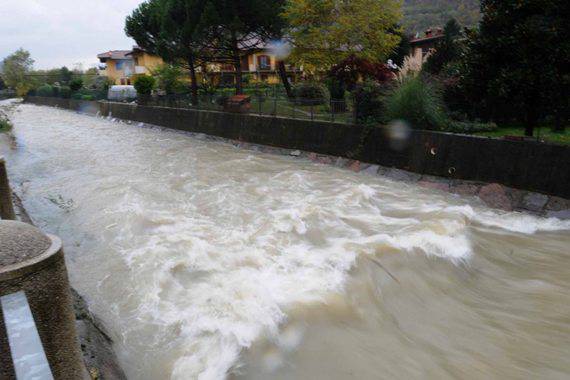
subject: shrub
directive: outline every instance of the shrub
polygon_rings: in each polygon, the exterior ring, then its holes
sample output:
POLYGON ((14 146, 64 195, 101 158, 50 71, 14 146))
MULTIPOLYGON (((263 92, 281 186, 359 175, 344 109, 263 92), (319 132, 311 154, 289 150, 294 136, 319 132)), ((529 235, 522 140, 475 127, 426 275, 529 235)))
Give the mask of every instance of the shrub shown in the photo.
POLYGON ((354 90, 358 82, 362 79, 367 80, 369 79, 381 83, 387 82, 392 79, 393 75, 389 68, 384 64, 370 61, 366 59, 351 55, 334 66, 331 69, 329 73, 329 77, 334 78, 343 83, 346 88, 350 91, 354 90))
POLYGON ((18 83, 16 86, 16 95, 19 97, 24 97, 33 87, 34 86, 30 83, 29 82, 27 83, 21 82, 23 83, 18 83))
POLYGON ((90 90, 85 88, 83 88, 77 91, 78 92, 71 93, 71 98, 78 100, 92 100, 95 98, 94 94, 94 90, 90 90))
POLYGON ((2 112, 0 110, 0 133, 9 131, 12 129, 12 125, 10 121, 6 115, 2 112))
POLYGON ((151 76, 147 75, 143 75, 137 77, 134 82, 134 86, 137 92, 137 94, 142 95, 150 95, 155 85, 155 79, 151 76))
POLYGON ((481 132, 488 132, 497 130, 498 126, 494 123, 465 122, 457 121, 450 121, 447 125, 444 130, 447 132, 456 133, 467 134, 471 134, 481 132))
POLYGON ((215 99, 215 103, 219 106, 225 106, 229 100, 230 97, 222 94, 222 95, 217 96, 215 99))
POLYGON ((322 85, 307 82, 296 85, 293 89, 293 92, 298 104, 305 105, 315 105, 324 104, 326 97, 326 91, 322 85))
POLYGON ((179 93, 184 91, 184 86, 181 80, 183 73, 181 68, 175 65, 164 64, 155 68, 153 74, 156 78, 158 82, 159 89, 164 91, 168 95, 179 93))
POLYGON ((379 84, 371 80, 367 80, 362 84, 356 87, 356 88, 353 92, 354 101, 356 109, 356 120, 359 124, 380 122, 382 119, 383 99, 384 91, 379 84))
POLYGON ((49 97, 54 96, 54 90, 52 86, 48 84, 45 84, 37 88, 36 92, 38 96, 49 97))
POLYGON ((81 78, 77 78, 70 81, 69 86, 72 92, 76 92, 80 90, 83 86, 83 81, 81 78))
POLYGON ((445 128, 448 123, 448 119, 443 102, 441 93, 435 85, 420 76, 415 77, 411 76, 404 79, 399 86, 394 89, 385 100, 385 114, 387 121, 398 120, 403 120, 410 124, 410 127, 416 129, 423 129, 440 130, 445 128))
POLYGON ((70 98, 72 94, 71 88, 68 86, 61 86, 59 89, 59 96, 66 99, 70 98))
POLYGON ((344 100, 345 98, 346 87, 343 81, 340 80, 332 77, 327 79, 327 85, 330 95, 331 99, 336 100, 344 100))
POLYGON ((102 76, 97 76, 94 80, 92 86, 96 94, 97 98, 102 99, 106 98, 108 93, 109 88, 113 83, 109 78, 102 76))

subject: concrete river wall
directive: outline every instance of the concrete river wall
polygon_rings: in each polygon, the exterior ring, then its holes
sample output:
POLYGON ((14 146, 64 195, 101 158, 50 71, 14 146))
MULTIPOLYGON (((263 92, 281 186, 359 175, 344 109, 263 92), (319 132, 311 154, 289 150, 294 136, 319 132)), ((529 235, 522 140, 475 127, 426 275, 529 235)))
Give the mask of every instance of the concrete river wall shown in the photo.
POLYGON ((392 167, 418 173, 454 179, 500 183, 507 186, 566 198, 570 198, 570 147, 560 145, 527 141, 513 141, 428 131, 413 131, 404 139, 395 138, 388 127, 368 128, 354 125, 266 116, 186 109, 179 109, 160 107, 149 107, 123 103, 81 101, 69 99, 30 97, 26 101, 36 104, 51 106, 161 126, 190 132, 199 133, 252 143, 343 157, 388 167, 392 167))

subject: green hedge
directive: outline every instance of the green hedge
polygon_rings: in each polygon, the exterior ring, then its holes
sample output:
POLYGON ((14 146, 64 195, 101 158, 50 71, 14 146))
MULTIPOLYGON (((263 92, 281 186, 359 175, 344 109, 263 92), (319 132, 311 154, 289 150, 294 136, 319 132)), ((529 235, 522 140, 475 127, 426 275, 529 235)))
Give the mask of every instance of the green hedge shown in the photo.
POLYGON ((453 133, 472 134, 480 132, 491 132, 497 130, 498 126, 494 123, 465 122, 455 121, 450 121, 445 128, 444 131, 453 133))
POLYGON ((48 84, 45 84, 37 88, 36 93, 39 96, 47 97, 51 97, 54 96, 54 90, 52 86, 48 84))

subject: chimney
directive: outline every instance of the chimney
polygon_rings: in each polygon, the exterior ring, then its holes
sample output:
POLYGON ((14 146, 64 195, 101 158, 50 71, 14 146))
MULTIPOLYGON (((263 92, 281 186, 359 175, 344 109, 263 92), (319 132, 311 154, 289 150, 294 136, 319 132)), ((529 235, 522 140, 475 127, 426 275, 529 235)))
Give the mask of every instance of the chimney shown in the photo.
POLYGON ((429 38, 430 37, 432 37, 433 33, 432 29, 430 28, 426 30, 425 35, 425 36, 429 38))

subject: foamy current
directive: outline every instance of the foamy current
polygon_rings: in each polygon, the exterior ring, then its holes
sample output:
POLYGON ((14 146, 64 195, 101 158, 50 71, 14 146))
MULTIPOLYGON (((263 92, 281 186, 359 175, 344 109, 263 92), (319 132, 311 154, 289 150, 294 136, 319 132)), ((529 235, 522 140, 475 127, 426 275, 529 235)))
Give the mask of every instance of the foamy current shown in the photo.
POLYGON ((474 199, 442 194, 400 182, 312 162, 306 159, 267 154, 175 131, 133 125, 46 107, 20 105, 9 111, 14 122, 15 144, 0 136, 0 153, 7 156, 11 180, 37 225, 63 238, 72 283, 106 324, 129 379, 243 379, 544 378, 569 378, 570 372, 570 222, 490 210, 474 199))

